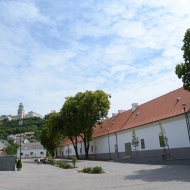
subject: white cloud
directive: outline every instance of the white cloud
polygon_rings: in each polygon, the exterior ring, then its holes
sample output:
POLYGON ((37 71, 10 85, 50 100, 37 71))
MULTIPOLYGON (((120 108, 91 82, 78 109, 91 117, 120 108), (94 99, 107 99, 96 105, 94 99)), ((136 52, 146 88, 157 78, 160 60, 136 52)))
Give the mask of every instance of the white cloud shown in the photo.
POLYGON ((22 101, 27 111, 34 111, 43 115, 53 110, 59 111, 64 102, 66 96, 73 95, 80 91, 101 89, 112 94, 111 103, 112 103, 110 113, 115 112, 119 109, 129 109, 133 102, 143 103, 144 102, 182 86, 182 84, 174 73, 175 65, 183 61, 181 48, 184 34, 189 25, 190 16, 189 11, 190 4, 189 0, 157 1, 146 0, 110 1, 71 1, 63 3, 57 0, 53 1, 24 1, 20 0, 14 1, 4 1, 0 1, 0 5, 3 11, 0 12, 0 47, 1 51, 0 58, 0 67, 1 93, 0 98, 1 108, 0 115, 5 114, 16 114, 18 104, 22 101))

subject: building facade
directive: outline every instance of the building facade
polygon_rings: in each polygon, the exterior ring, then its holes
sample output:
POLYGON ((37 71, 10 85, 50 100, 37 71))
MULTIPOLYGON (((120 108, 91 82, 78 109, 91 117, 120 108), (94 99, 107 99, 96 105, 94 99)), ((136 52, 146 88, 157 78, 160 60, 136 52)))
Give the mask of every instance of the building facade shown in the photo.
MULTIPOLYGON (((43 157, 41 158, 46 157, 46 151, 42 145, 38 142, 36 143, 27 143, 22 145, 21 147, 21 158, 30 158, 43 157)), ((19 158, 20 156, 20 146, 17 150, 17 158, 19 158)))
MULTIPOLYGON (((190 103, 190 93, 182 88, 176 90, 150 101, 138 106, 138 103, 132 104, 132 109, 125 111, 120 111, 112 116, 112 117, 106 120, 100 125, 96 125, 93 132, 92 141, 90 142, 89 157, 95 159, 116 159, 120 158, 145 157, 160 157, 164 155, 174 158, 190 158, 190 123, 189 119, 190 103), (160 125, 161 125, 165 132, 168 142, 167 146, 163 147, 161 145, 159 135, 161 130, 160 125), (139 141, 139 145, 136 150, 132 145, 132 133, 134 129, 139 141)), ((60 156, 67 158, 75 155, 74 149, 69 139, 64 139, 58 151, 60 156)), ((85 154, 84 149, 84 142, 78 137, 78 152, 81 158, 83 158, 85 154)))

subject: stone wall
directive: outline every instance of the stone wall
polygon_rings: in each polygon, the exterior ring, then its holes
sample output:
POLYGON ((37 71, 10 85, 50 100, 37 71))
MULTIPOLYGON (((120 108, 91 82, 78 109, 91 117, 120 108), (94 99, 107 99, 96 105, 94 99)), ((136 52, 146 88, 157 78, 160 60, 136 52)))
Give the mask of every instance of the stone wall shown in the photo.
POLYGON ((15 171, 15 161, 16 157, 14 156, 0 156, 0 171, 15 171))

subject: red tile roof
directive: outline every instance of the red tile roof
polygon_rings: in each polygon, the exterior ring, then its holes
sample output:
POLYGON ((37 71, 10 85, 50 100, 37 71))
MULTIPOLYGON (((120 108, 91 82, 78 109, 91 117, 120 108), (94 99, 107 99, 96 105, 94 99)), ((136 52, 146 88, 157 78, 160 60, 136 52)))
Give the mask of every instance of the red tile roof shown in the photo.
MULTIPOLYGON (((132 109, 128 110, 124 112, 114 116, 104 121, 103 122, 101 126, 100 125, 96 125, 94 129, 93 136, 93 138, 101 136, 106 135, 108 134, 108 130, 109 128, 109 133, 112 133, 140 126, 157 121, 176 116, 184 113, 184 111, 181 104, 185 103, 186 105, 186 111, 190 111, 190 92, 187 91, 182 88, 178 89, 173 91, 155 99, 138 106, 137 108, 133 113, 132 109)), ((68 140, 64 140, 61 145, 71 144, 72 143, 68 140)))

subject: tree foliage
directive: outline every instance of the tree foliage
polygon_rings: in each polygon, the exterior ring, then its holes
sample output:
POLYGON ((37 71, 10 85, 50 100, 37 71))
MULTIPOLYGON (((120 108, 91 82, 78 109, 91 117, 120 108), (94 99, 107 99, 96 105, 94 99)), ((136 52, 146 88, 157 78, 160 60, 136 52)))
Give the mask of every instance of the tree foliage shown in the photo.
POLYGON ((80 133, 79 128, 80 125, 79 120, 80 115, 79 117, 78 107, 79 103, 77 98, 75 97, 67 97, 65 102, 60 112, 61 117, 63 125, 61 127, 62 133, 66 135, 71 141, 75 150, 76 157, 79 158, 78 149, 78 137, 80 133))
POLYGON ((17 147, 18 149, 19 145, 15 144, 13 140, 14 139, 10 139, 8 140, 9 146, 6 147, 6 151, 7 155, 16 155, 17 151, 17 147))
POLYGON ((21 133, 26 132, 35 132, 35 137, 38 141, 39 138, 38 135, 41 130, 43 125, 45 121, 42 119, 38 117, 35 117, 31 118, 22 118, 23 124, 22 126, 19 126, 19 120, 8 120, 6 119, 1 121, 0 124, 0 138, 6 139, 8 135, 13 134, 17 134, 21 132, 21 133))
POLYGON ((182 78, 183 85, 184 89, 188 90, 189 92, 190 90, 190 29, 188 29, 185 34, 183 41, 184 43, 181 49, 184 53, 183 52, 184 63, 178 64, 175 69, 175 72, 178 77, 179 78, 181 79, 182 78))
POLYGON ((63 138, 63 136, 60 132, 59 130, 61 125, 60 118, 59 114, 55 112, 51 113, 47 120, 46 120, 41 132, 40 137, 41 143, 50 153, 51 151, 52 157, 54 157, 55 152, 60 143, 63 138))
POLYGON ((139 139, 136 135, 135 129, 133 129, 132 134, 132 145, 135 149, 136 150, 138 148, 139 144, 139 139))
POLYGON ((166 135, 166 133, 163 127, 162 126, 161 122, 159 120, 160 131, 159 136, 160 146, 164 148, 167 146, 168 146, 168 139, 166 135))
POLYGON ((77 138, 79 135, 82 139, 84 143, 85 156, 88 158, 88 154, 90 142, 92 139, 92 134, 96 123, 101 123, 103 119, 105 119, 107 116, 110 106, 110 101, 108 100, 108 96, 105 92, 101 90, 96 90, 98 91, 87 91, 83 93, 81 92, 77 93, 74 97, 67 97, 65 102, 60 112, 63 123, 63 127, 65 134, 65 135, 69 137, 73 143, 75 150, 77 158, 78 158, 77 153, 77 138))

